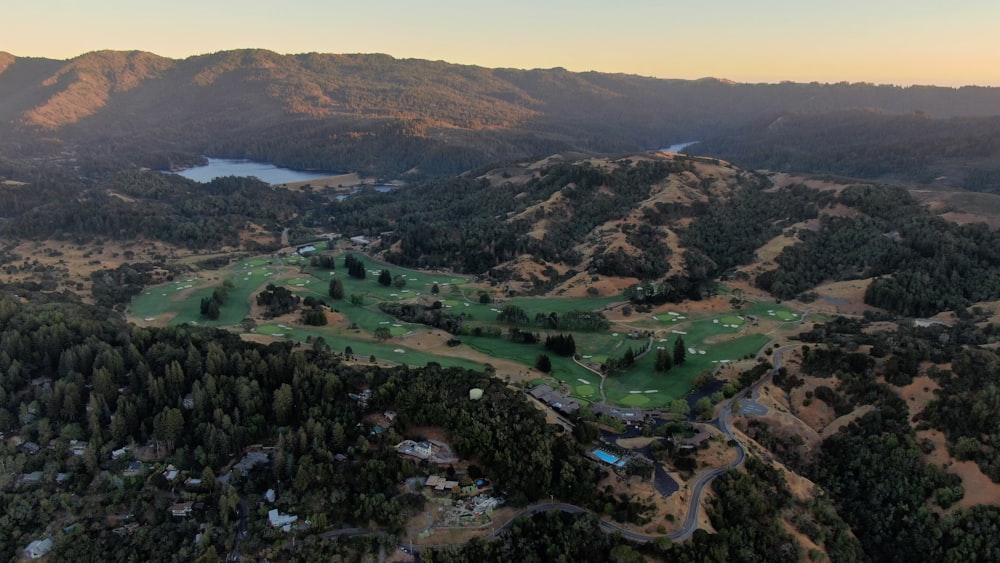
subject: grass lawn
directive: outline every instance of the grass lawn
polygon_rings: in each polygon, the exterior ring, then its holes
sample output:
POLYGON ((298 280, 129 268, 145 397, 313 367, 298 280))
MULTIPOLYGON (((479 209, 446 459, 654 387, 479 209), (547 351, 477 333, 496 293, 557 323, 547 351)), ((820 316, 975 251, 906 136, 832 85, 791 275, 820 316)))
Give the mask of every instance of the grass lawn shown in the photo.
MULTIPOLYGON (((436 297, 450 313, 466 315, 468 321, 479 325, 499 326, 505 334, 508 327, 497 324, 496 316, 505 304, 520 306, 532 320, 536 314, 564 314, 570 311, 598 311, 622 300, 620 296, 596 298, 516 298, 500 304, 479 304, 478 297, 479 286, 470 285, 467 279, 445 274, 433 274, 389 265, 359 254, 368 274, 363 281, 347 276, 341 253, 335 270, 310 267, 307 259, 296 256, 281 259, 262 256, 219 270, 211 281, 212 273, 151 288, 132 301, 132 315, 150 319, 173 313, 171 324, 187 323, 220 326, 236 325, 249 314, 250 300, 279 274, 282 263, 293 277, 273 282, 287 287, 302 297, 312 296, 327 303, 356 326, 303 327, 264 323, 255 332, 303 342, 309 338, 322 337, 331 348, 342 352, 348 345, 362 361, 372 355, 383 360, 420 366, 432 361, 442 365, 484 369, 482 364, 468 360, 435 356, 392 342, 378 343, 364 337, 385 326, 394 338, 424 327, 400 322, 377 309, 380 301, 399 301, 430 294, 432 285, 438 284, 440 291, 436 297), (215 322, 200 317, 200 299, 211 295, 222 279, 232 279, 234 287, 215 322), (407 281, 403 288, 381 286, 376 279, 383 268, 407 281), (339 278, 345 287, 345 300, 335 301, 328 297, 329 280, 339 278), (362 305, 350 303, 350 295, 362 295, 362 305)), ((604 385, 609 401, 626 406, 659 407, 688 394, 693 379, 702 371, 716 368, 722 360, 734 360, 757 353, 769 339, 762 334, 743 335, 747 314, 757 315, 761 323, 795 321, 798 315, 773 303, 753 303, 742 310, 709 317, 665 312, 652 317, 637 317, 629 322, 667 333, 652 342, 652 349, 627 371, 611 374, 604 385), (672 351, 677 336, 683 336, 686 348, 691 349, 686 362, 663 375, 653 370, 657 346, 672 351)), ((575 397, 585 402, 600 400, 600 376, 565 357, 546 352, 543 346, 518 344, 503 338, 460 336, 463 342, 478 352, 533 367, 539 354, 547 353, 552 362, 551 378, 570 386, 575 397)), ((625 330, 588 332, 573 332, 578 354, 591 363, 604 363, 610 358, 621 358, 630 345, 636 352, 646 341, 630 339, 625 330)), ((520 329, 546 334, 559 332, 526 327, 520 329)))
MULTIPOLYGON (((607 377, 605 384, 605 391, 609 401, 629 406, 658 407, 684 396, 690 391, 692 380, 704 370, 713 370, 724 360, 736 360, 748 354, 755 354, 770 340, 766 335, 754 334, 711 346, 702 346, 700 342, 691 343, 697 349, 704 349, 705 354, 688 354, 685 363, 665 373, 655 372, 655 348, 638 361, 630 370, 613 374, 607 377)), ((666 350, 672 350, 672 346, 668 346, 666 350)), ((656 346, 664 346, 662 342, 656 346)))
POLYGON ((201 316, 200 309, 201 299, 212 295, 213 290, 222 282, 213 282, 209 284, 203 280, 189 279, 153 287, 134 299, 131 305, 131 314, 137 317, 152 318, 169 313, 176 313, 170 324, 190 323, 211 326, 227 326, 237 324, 249 314, 249 301, 277 272, 263 259, 255 259, 225 270, 220 271, 219 279, 230 279, 233 283, 233 288, 225 302, 220 308, 220 317, 215 320, 209 320, 201 316))
POLYGON ((458 358, 436 356, 418 351, 391 341, 382 343, 354 339, 336 334, 321 327, 307 328, 275 325, 259 325, 254 331, 260 334, 280 335, 290 340, 305 342, 308 338, 322 337, 331 349, 342 352, 349 346, 356 357, 363 360, 373 355, 382 360, 408 365, 421 366, 434 362, 446 367, 454 366, 480 370, 484 369, 484 365, 480 363, 458 358))
POLYGON ((552 367, 551 376, 561 381, 567 382, 571 385, 579 384, 578 377, 593 382, 600 377, 575 363, 571 358, 559 356, 546 351, 542 345, 532 345, 515 343, 503 338, 462 336, 461 340, 475 350, 488 355, 513 361, 529 367, 534 367, 538 354, 547 353, 551 361, 552 367))

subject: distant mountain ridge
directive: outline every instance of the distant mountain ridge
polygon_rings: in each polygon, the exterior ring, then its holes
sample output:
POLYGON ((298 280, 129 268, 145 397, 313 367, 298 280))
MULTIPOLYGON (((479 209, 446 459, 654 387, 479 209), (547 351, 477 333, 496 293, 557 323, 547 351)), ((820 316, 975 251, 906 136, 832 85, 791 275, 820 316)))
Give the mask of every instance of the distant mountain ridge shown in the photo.
POLYGON ((88 159, 109 159, 156 167, 188 164, 202 154, 256 158, 299 168, 346 169, 387 176, 457 172, 487 162, 567 150, 610 152, 657 148, 675 142, 724 136, 766 119, 771 121, 790 113, 818 114, 862 108, 897 114, 925 113, 940 118, 1000 115, 1000 88, 895 87, 866 84, 739 84, 716 79, 678 80, 592 72, 577 73, 558 68, 542 70, 495 69, 373 54, 284 54, 248 49, 200 55, 178 60, 138 51, 97 51, 65 61, 18 57, 0 51, 0 148, 20 157, 69 152, 88 159))

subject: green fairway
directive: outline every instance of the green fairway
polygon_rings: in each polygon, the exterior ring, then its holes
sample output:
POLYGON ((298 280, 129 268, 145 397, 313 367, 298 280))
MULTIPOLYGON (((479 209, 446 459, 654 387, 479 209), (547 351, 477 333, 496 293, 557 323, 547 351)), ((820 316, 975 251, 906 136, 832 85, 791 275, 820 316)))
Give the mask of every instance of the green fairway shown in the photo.
MULTIPOLYGON (((705 345, 702 340, 684 336, 688 352, 685 363, 663 373, 654 370, 656 350, 660 346, 672 353, 673 337, 664 342, 655 342, 652 350, 627 371, 613 373, 607 377, 605 384, 605 394, 610 401, 629 406, 662 406, 687 394, 695 377, 705 370, 714 370, 721 363, 738 360, 749 354, 756 354, 770 339, 763 334, 752 334, 717 344, 705 345)), ((690 328, 694 334, 716 333, 709 330, 698 330, 697 324, 713 325, 710 321, 700 321, 690 328)))
POLYGON ((484 365, 476 362, 459 358, 436 356, 418 351, 400 344, 391 342, 381 343, 351 339, 333 335, 321 328, 309 328, 291 327, 276 325, 263 325, 255 328, 256 333, 271 335, 281 335, 287 339, 306 343, 306 339, 321 337, 331 349, 343 353, 347 347, 351 348, 353 355, 360 359, 366 359, 373 355, 381 360, 410 365, 425 365, 431 362, 435 362, 446 367, 454 366, 480 370, 484 369, 484 365))
MULTIPOLYGON (((593 298, 518 298, 496 303, 479 304, 480 285, 469 285, 466 279, 446 274, 434 274, 389 265, 360 254, 354 255, 365 263, 366 279, 347 277, 342 254, 337 256, 335 269, 313 268, 304 257, 256 257, 209 274, 151 288, 132 301, 131 314, 152 321, 163 315, 172 315, 171 324, 189 323, 216 326, 236 326, 249 314, 251 299, 269 283, 285 286, 301 297, 315 297, 346 317, 348 323, 325 327, 304 327, 264 322, 254 332, 301 342, 320 337, 333 349, 341 351, 350 346, 357 357, 364 359, 372 355, 384 361, 420 365, 430 362, 481 369, 479 362, 435 356, 404 346, 405 334, 428 327, 405 323, 380 311, 378 304, 387 301, 407 301, 420 296, 425 306, 438 299, 449 314, 463 316, 466 326, 499 329, 503 337, 460 335, 459 339, 473 350, 523 365, 525 372, 535 365, 538 354, 548 354, 552 365, 550 377, 568 386, 573 396, 585 402, 600 400, 600 375, 568 358, 546 351, 542 344, 527 345, 513 342, 506 337, 509 327, 495 321, 503 306, 518 305, 533 321, 537 315, 562 315, 571 311, 601 311, 622 300, 620 296, 593 298), (200 316, 200 300, 211 295, 224 278, 233 281, 233 289, 220 310, 220 318, 212 322, 200 316), (335 301, 329 297, 330 279, 339 279, 344 287, 345 299, 335 301), (378 328, 388 328, 392 339, 381 344, 370 338, 378 328), (377 282, 381 269, 388 269, 396 283, 386 287, 377 282), (430 295, 434 283, 439 287, 438 295, 430 295)), ((716 369, 721 363, 756 354, 769 340, 762 334, 745 334, 754 317, 761 326, 797 320, 798 315, 773 303, 753 303, 741 310, 709 316, 673 310, 624 320, 636 329, 617 326, 605 331, 576 331, 572 332, 580 360, 594 367, 622 358, 630 347, 637 355, 648 342, 651 349, 629 369, 608 374, 604 390, 610 402, 628 406, 659 407, 688 394, 693 379, 702 371, 716 369), (678 337, 683 337, 688 360, 665 374, 654 371, 657 347, 671 352, 678 337), (646 330, 656 331, 657 336, 650 341, 629 334, 646 330)), ((532 323, 517 328, 536 333, 542 339, 562 331, 539 328, 532 323)), ((491 298, 501 298, 501 291, 490 291, 491 298)))

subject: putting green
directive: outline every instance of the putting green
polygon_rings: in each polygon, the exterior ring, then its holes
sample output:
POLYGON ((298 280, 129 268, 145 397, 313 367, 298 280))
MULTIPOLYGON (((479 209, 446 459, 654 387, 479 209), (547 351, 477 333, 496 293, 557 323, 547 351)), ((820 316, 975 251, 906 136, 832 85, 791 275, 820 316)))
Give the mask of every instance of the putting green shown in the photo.
POLYGON ((743 325, 745 321, 738 316, 734 315, 731 315, 720 318, 719 322, 723 324, 738 325, 743 325))
POLYGON ((575 387, 575 390, 578 395, 585 396, 590 396, 596 394, 596 389, 591 385, 580 385, 575 387))
POLYGON ((650 399, 642 394, 630 394, 617 402, 623 405, 628 406, 633 406, 635 407, 644 406, 650 403, 650 399))

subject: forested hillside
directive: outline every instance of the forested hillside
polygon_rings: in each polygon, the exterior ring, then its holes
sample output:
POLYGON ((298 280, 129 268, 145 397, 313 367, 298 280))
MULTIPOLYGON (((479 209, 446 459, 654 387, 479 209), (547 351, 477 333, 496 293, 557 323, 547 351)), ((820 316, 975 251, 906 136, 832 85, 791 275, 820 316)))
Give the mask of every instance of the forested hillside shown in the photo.
POLYGON ((459 172, 484 163, 573 149, 604 153, 658 148, 682 141, 705 140, 698 153, 720 155, 749 166, 868 175, 888 171, 920 173, 929 142, 941 143, 958 131, 957 153, 933 158, 969 157, 973 138, 995 144, 996 127, 982 116, 1000 115, 1000 92, 991 88, 892 87, 867 84, 736 84, 719 79, 669 80, 617 74, 575 73, 560 69, 493 69, 379 55, 279 54, 258 49, 211 53, 176 61, 145 52, 94 51, 67 61, 3 56, 0 72, 0 146, 9 155, 53 158, 92 175, 107 171, 110 163, 165 168, 190 165, 205 156, 250 158, 303 169, 358 171, 369 175, 422 177, 459 172), (859 108, 877 109, 846 119, 842 112, 859 108), (878 164, 873 155, 894 155, 878 164))

